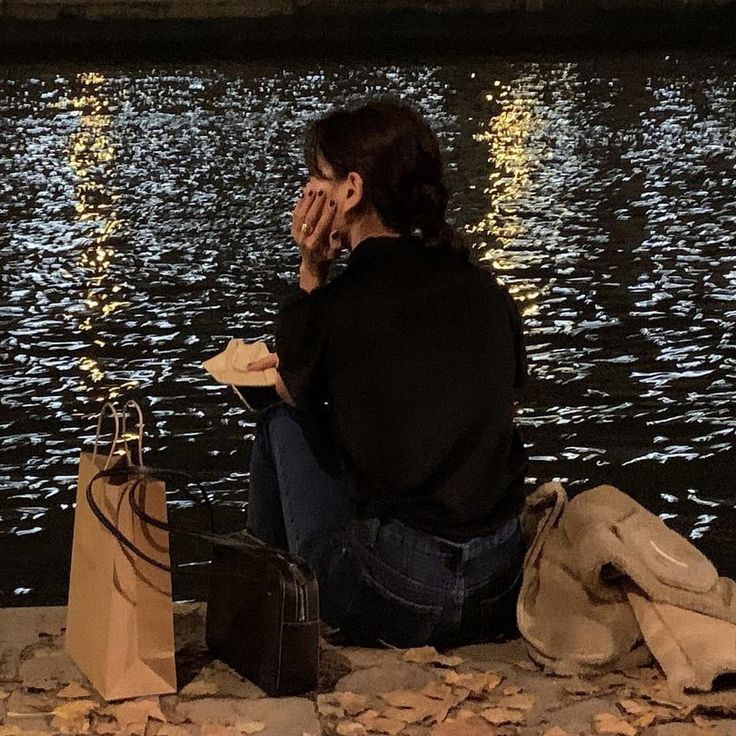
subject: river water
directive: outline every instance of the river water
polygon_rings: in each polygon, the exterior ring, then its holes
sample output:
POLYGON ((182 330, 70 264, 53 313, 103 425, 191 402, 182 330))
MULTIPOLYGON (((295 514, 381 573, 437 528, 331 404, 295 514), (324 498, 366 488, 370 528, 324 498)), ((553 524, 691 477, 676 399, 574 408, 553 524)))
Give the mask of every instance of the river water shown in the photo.
MULTIPOLYGON (((253 419, 202 371, 200 362, 223 348, 229 337, 270 340, 277 301, 295 277, 298 255, 288 236, 289 211, 305 174, 299 150, 305 123, 330 105, 374 95, 397 95, 419 106, 439 133, 446 155, 453 221, 467 233, 477 256, 509 286, 524 315, 531 373, 519 418, 532 460, 528 485, 560 478, 572 493, 606 481, 626 490, 710 555, 724 574, 735 575, 736 377, 736 59, 720 55, 659 53, 621 56, 470 59, 413 64, 307 62, 219 64, 207 66, 7 67, 0 83, 0 551, 0 606, 61 603, 65 601, 78 454, 94 435, 94 415, 104 399, 138 395, 147 406, 147 463, 191 470, 235 526, 242 522, 253 419)), ((172 506, 186 507, 185 497, 171 493, 172 506)), ((192 556, 185 544, 176 554, 182 563, 192 556)))

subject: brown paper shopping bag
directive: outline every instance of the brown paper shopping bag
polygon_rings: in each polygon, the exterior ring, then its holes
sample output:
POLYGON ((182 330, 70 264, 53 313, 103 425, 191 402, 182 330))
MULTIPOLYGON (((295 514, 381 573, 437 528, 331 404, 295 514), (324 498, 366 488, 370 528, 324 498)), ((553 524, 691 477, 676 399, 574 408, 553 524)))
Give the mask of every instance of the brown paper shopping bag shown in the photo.
MULTIPOLYGON (((132 401, 123 407, 123 422, 112 404, 106 404, 100 415, 94 452, 81 452, 75 518, 65 646, 67 652, 106 700, 176 692, 171 576, 168 569, 169 561, 168 533, 145 523, 133 512, 129 494, 134 491, 138 502, 150 516, 165 522, 167 515, 164 483, 150 479, 136 480, 125 471, 133 465, 127 445, 125 455, 113 454, 116 441, 127 438, 124 419, 129 408, 141 409, 132 401), (107 410, 112 414, 115 430, 112 448, 107 456, 97 452, 102 416, 107 410), (88 502, 88 485, 99 472, 112 469, 119 470, 121 474, 98 479, 91 487, 92 499, 110 523, 113 532, 101 523, 88 502), (117 537, 117 533, 130 544, 125 544, 117 537)), ((139 413, 138 464, 142 466, 142 418, 139 413)))

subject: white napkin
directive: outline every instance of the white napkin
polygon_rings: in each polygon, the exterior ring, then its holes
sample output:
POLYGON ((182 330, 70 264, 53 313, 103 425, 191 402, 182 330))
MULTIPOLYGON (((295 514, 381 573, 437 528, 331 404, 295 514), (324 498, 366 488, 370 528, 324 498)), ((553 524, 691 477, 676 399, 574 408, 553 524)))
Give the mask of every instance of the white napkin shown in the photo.
POLYGON ((224 351, 203 363, 203 368, 219 383, 238 386, 272 386, 276 385, 277 372, 275 368, 258 371, 247 371, 247 365, 251 362, 267 356, 269 352, 268 348, 264 342, 246 343, 239 339, 231 339, 224 351))

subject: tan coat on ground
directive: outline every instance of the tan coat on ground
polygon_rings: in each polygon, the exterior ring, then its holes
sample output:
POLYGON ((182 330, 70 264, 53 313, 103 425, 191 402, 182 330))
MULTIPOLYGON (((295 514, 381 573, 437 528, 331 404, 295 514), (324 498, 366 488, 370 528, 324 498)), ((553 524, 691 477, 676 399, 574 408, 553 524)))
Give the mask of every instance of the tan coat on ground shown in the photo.
POLYGON ((717 675, 736 671, 736 584, 729 578, 720 577, 711 562, 686 540, 627 495, 610 486, 601 486, 582 493, 569 502, 562 486, 552 482, 539 488, 528 500, 529 508, 543 510, 535 538, 526 556, 523 583, 518 605, 518 624, 533 659, 560 674, 595 674, 639 661, 651 651, 675 689, 710 690, 717 675))

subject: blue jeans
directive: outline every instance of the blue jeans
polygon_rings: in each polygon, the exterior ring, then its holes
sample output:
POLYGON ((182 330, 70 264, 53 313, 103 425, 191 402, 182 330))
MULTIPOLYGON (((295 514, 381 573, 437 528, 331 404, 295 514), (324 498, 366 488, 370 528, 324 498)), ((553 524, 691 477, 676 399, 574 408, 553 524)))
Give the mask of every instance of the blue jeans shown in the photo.
POLYGON ((518 518, 502 521, 490 535, 457 543, 418 531, 395 519, 356 519, 351 482, 338 469, 327 433, 313 417, 280 403, 265 411, 258 420, 252 456, 248 522, 249 531, 267 542, 302 557, 314 571, 319 584, 321 616, 327 623, 340 628, 349 642, 367 644, 383 641, 395 646, 450 645, 515 634, 515 606, 520 584, 524 550, 518 518))

